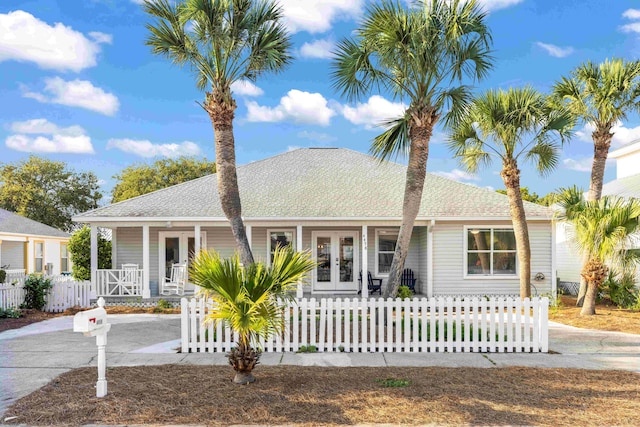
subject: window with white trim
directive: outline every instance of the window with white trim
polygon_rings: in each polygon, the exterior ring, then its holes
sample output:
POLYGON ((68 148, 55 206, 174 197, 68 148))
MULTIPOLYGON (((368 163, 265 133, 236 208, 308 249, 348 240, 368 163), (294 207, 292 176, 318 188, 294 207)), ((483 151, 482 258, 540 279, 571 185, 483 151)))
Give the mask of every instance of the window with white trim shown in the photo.
POLYGON ((44 241, 34 241, 34 253, 35 267, 34 272, 39 273, 44 273, 44 241))
POLYGON ((60 272, 69 272, 69 259, 68 244, 66 243, 61 243, 60 246, 60 255, 61 259, 60 268, 60 272))
POLYGON ((376 276, 381 276, 388 275, 393 257, 395 252, 399 230, 392 230, 378 229, 376 232, 375 257, 376 276))
POLYGON ((469 276, 513 276, 517 275, 516 266, 517 255, 515 237, 513 229, 509 228, 501 228, 484 227, 480 228, 468 228, 466 231, 467 236, 466 273, 469 276))
POLYGON ((271 229, 267 230, 268 248, 268 260, 270 266, 273 259, 274 252, 277 246, 289 246, 295 250, 296 242, 295 244, 296 239, 295 230, 279 230, 271 229))

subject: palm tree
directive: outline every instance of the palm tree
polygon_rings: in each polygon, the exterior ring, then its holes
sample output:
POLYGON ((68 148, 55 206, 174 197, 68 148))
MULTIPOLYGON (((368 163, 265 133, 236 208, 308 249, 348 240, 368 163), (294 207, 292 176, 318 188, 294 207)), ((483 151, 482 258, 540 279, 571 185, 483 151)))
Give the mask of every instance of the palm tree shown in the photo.
POLYGON ((272 335, 281 333, 284 328, 284 311, 277 299, 291 300, 291 291, 317 265, 311 259, 311 252, 293 252, 291 248, 278 246, 275 250, 272 263, 269 267, 259 262, 243 267, 237 253, 229 259, 222 259, 216 251, 202 251, 193 262, 191 268, 191 278, 195 284, 201 287, 201 292, 213 299, 214 304, 207 320, 214 322, 226 322, 238 336, 237 346, 228 354, 229 362, 236 373, 234 382, 241 384, 256 381, 251 372, 258 362, 261 354, 255 347, 258 337, 267 338, 272 335))
POLYGON ((640 61, 626 61, 622 59, 612 59, 598 65, 588 62, 581 65, 572 71, 570 78, 564 77, 554 85, 553 94, 562 102, 566 104, 575 115, 585 123, 593 126, 592 138, 594 145, 594 153, 588 198, 595 201, 601 197, 605 167, 611 142, 614 135, 612 128, 618 121, 625 120, 629 112, 640 111, 640 61))
POLYGON ((461 115, 453 126, 453 131, 449 140, 449 147, 467 171, 474 173, 482 166, 490 164, 493 157, 502 162, 501 176, 505 186, 509 202, 519 264, 520 298, 531 297, 530 247, 528 231, 520 184, 519 160, 532 162, 539 173, 543 176, 555 168, 558 162, 560 146, 557 141, 562 143, 570 136, 574 123, 569 112, 561 108, 554 108, 550 100, 531 87, 526 87, 507 90, 491 90, 475 99, 467 111, 461 115))
POLYGON ((282 10, 271 1, 233 0, 186 0, 178 4, 169 0, 145 0, 144 10, 156 20, 146 26, 150 33, 146 43, 151 46, 153 53, 167 58, 177 65, 188 65, 195 75, 197 88, 205 91, 205 101, 201 106, 208 113, 214 129, 218 188, 222 208, 231 225, 232 230, 243 264, 248 265, 254 262, 241 215, 241 203, 237 181, 233 122, 236 106, 231 90, 232 84, 243 79, 254 81, 265 72, 279 72, 290 63, 291 40, 282 22, 282 10))
POLYGON ((355 37, 345 39, 338 44, 331 77, 335 88, 351 102, 361 99, 374 89, 392 94, 395 99, 408 103, 408 107, 401 118, 386 123, 387 129, 373 140, 371 152, 382 161, 402 153, 408 155, 402 222, 384 296, 396 295, 409 246, 415 220, 420 207, 426 171, 429 145, 434 127, 445 112, 450 118, 460 114, 469 98, 469 88, 461 84, 464 77, 480 80, 485 77, 493 65, 490 53, 491 35, 485 24, 486 16, 474 0, 467 2, 459 0, 422 0, 408 8, 400 1, 384 0, 381 4, 368 5, 362 25, 356 30, 355 37))
POLYGON ((577 189, 562 191, 558 203, 565 211, 558 218, 569 222, 573 226, 568 235, 585 261, 581 271, 581 277, 585 280, 587 288, 584 303, 580 315, 596 315, 595 304, 598 291, 606 279, 611 268, 621 267, 625 270, 629 263, 637 261, 637 251, 631 250, 640 233, 640 201, 636 199, 626 200, 622 198, 611 196, 605 196, 598 200, 592 200, 586 201, 581 198, 576 197, 577 189))

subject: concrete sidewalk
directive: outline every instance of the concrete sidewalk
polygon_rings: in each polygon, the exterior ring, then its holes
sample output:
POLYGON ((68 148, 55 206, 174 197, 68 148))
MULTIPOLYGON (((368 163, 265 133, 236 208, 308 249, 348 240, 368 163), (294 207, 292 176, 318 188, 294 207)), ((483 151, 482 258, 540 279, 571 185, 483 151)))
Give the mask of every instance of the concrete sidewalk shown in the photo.
MULTIPOLYGON (((518 366, 561 368, 618 369, 640 372, 640 335, 584 330, 551 322, 550 330, 550 354, 510 353, 324 353, 306 354, 284 353, 264 353, 260 361, 264 365, 337 366, 368 366, 379 367, 390 366, 493 367, 518 366)), ((0 333, 0 416, 15 400, 36 390, 66 371, 79 367, 97 366, 97 347, 94 339, 72 331, 72 317, 59 317, 21 328, 0 333)), ((108 335, 107 366, 122 366, 176 364, 207 365, 228 365, 224 354, 193 353, 189 354, 178 353, 180 330, 179 315, 134 314, 130 315, 109 315, 109 322, 113 325, 108 335)))

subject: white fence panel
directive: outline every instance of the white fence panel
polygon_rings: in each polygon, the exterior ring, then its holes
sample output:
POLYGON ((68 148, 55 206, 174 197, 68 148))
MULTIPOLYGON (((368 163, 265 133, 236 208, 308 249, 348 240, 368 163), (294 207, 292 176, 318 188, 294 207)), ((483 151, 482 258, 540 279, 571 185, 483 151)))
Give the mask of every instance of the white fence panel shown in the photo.
MULTIPOLYGON (((285 330, 282 335, 260 339, 257 345, 265 351, 290 352, 299 351, 301 347, 314 347, 320 352, 548 352, 548 298, 521 299, 512 297, 472 298, 446 298, 425 299, 320 299, 300 299, 297 303, 283 304, 285 330)), ((202 325, 214 304, 212 300, 182 299, 182 352, 228 352, 235 344, 238 334, 232 334, 228 325, 221 323, 202 325)))
MULTIPOLYGON (((86 308, 90 307, 90 292, 91 286, 89 281, 79 282, 68 276, 45 276, 50 279, 53 287, 49 290, 43 311, 54 312, 62 312, 71 307, 78 306, 82 308, 86 308)), ((24 301, 25 295, 24 286, 24 282, 27 276, 14 279, 15 284, 10 284, 0 285, 0 308, 6 309, 12 307, 17 309, 24 301)))

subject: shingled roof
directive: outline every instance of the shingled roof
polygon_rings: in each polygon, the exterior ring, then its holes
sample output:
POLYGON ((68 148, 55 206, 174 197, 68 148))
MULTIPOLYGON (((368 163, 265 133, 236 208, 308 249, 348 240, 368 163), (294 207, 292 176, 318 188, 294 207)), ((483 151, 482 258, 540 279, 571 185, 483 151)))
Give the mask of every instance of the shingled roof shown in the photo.
MULTIPOLYGON (((375 157, 347 149, 307 148, 292 151, 241 166, 237 170, 244 219, 327 218, 401 218, 406 166, 391 162, 380 163, 375 157)), ((213 174, 204 177, 78 215, 74 220, 87 222, 109 219, 197 218, 224 219, 217 190, 217 176, 213 174)), ((510 216, 507 197, 493 191, 450 180, 434 174, 427 174, 420 211, 417 217, 425 219, 452 218, 506 218, 510 216)), ((528 218, 551 218, 550 210, 542 206, 524 202, 528 218)))
POLYGON ((0 208, 0 233, 5 233, 18 234, 32 236, 54 237, 69 238, 70 234, 39 222, 23 217, 12 212, 0 208))
POLYGON ((602 195, 613 195, 627 198, 631 197, 636 198, 640 198, 640 174, 637 174, 617 179, 604 184, 602 190, 602 195))

